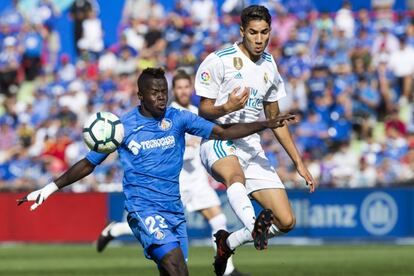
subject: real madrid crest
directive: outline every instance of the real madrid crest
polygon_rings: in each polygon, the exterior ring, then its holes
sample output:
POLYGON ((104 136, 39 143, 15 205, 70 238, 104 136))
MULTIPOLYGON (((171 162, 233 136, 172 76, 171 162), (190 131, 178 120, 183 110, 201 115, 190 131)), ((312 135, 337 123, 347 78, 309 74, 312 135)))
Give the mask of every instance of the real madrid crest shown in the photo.
POLYGON ((237 68, 235 69, 240 70, 243 66, 243 62, 241 58, 239 57, 235 57, 233 58, 233 62, 234 68, 237 68))
POLYGON ((159 122, 158 125, 161 130, 166 131, 170 129, 172 125, 172 124, 171 120, 167 119, 168 118, 163 118, 162 121, 159 122))
POLYGON ((265 72, 264 75, 264 81, 266 85, 269 80, 267 72, 265 72))

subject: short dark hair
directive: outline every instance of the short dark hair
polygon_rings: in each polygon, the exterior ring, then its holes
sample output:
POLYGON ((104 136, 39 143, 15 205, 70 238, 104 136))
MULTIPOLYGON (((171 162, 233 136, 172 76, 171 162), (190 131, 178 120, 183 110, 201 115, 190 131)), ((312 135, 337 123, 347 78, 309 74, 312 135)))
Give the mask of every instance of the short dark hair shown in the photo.
POLYGON ((269 24, 270 27, 271 23, 271 16, 268 9, 264 6, 260 5, 250 5, 242 10, 241 17, 241 25, 244 29, 247 26, 250 21, 255 20, 263 20, 269 24))
POLYGON ((137 83, 139 91, 141 91, 145 90, 145 86, 146 86, 149 80, 156 79, 161 79, 166 80, 165 76, 165 72, 164 69, 160 68, 153 68, 149 67, 149 68, 144 69, 138 78, 137 83))
POLYGON ((175 74, 172 80, 172 85, 174 89, 175 86, 177 81, 183 79, 187 80, 191 83, 192 82, 191 78, 192 77, 183 70, 178 70, 175 74))

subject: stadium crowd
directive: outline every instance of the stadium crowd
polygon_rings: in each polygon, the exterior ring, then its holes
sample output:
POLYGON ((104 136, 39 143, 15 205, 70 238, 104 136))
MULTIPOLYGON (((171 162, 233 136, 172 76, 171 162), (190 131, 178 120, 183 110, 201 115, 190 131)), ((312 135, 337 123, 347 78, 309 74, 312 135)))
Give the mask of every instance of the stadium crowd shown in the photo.
MULTIPOLYGON (((238 15, 245 5, 255 3, 265 4, 273 14, 272 34, 268 49, 275 59, 286 86, 287 97, 280 101, 281 111, 296 113, 301 122, 291 126, 295 138, 312 173, 322 187, 360 187, 391 186, 414 179, 414 115, 413 92, 414 60, 414 19, 409 13, 392 11, 392 1, 373 1, 373 10, 354 10, 346 0, 336 13, 318 12, 311 0, 263 1, 227 0, 219 8, 213 0, 176 1, 172 10, 168 10, 156 0, 126 0, 118 32, 119 40, 111 45, 105 45, 98 3, 93 0, 76 0, 70 9, 71 19, 74 25, 74 38, 77 55, 74 59, 60 51, 60 39, 55 27, 56 18, 61 16, 51 0, 40 0, 32 13, 28 14, 19 8, 18 0, 0 13, 0 190, 22 190, 44 185, 52 178, 57 176, 84 155, 87 150, 82 141, 82 124, 91 113, 103 110, 119 114, 137 104, 135 81, 138 73, 148 66, 163 66, 170 82, 178 67, 193 75, 202 60, 211 52, 230 45, 239 39, 238 15)), ((262 137, 265 151, 287 187, 304 187, 284 151, 270 132, 263 132, 262 137)), ((107 191, 118 189, 121 177, 114 153, 83 185, 74 186, 74 191, 93 190, 107 191)))

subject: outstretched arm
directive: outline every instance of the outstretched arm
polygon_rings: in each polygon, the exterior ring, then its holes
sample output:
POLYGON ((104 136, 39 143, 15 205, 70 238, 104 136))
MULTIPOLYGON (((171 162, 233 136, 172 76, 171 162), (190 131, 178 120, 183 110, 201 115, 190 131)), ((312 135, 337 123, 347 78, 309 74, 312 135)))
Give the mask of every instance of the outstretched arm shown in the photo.
POLYGON ((94 171, 95 165, 90 162, 87 158, 83 158, 83 159, 79 161, 70 168, 58 178, 41 189, 32 192, 27 195, 21 199, 18 200, 18 205, 28 201, 35 201, 35 202, 30 209, 33 210, 37 208, 41 204, 53 193, 58 190, 75 182, 85 177, 94 171))
POLYGON ((249 123, 240 123, 224 125, 214 125, 210 139, 225 140, 242 138, 263 130, 267 128, 271 128, 274 129, 282 127, 289 121, 294 120, 295 116, 290 114, 285 115, 279 115, 272 119, 268 120, 249 123))
MULTIPOLYGON (((279 142, 283 147, 286 151, 295 165, 299 174, 304 178, 306 182, 309 187, 312 193, 315 189, 316 184, 312 176, 304 164, 287 125, 283 126, 278 128, 273 128, 272 131, 279 142)), ((264 110, 266 118, 269 119, 277 118, 280 113, 278 102, 264 102, 264 110)))

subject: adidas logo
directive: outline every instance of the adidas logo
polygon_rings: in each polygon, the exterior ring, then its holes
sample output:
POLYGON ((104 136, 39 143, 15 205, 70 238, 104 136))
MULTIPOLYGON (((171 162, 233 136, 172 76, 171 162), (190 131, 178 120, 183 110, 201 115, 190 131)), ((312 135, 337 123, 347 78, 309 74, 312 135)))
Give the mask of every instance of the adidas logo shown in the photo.
POLYGON ((233 77, 236 79, 243 79, 243 78, 240 72, 239 72, 233 77))

